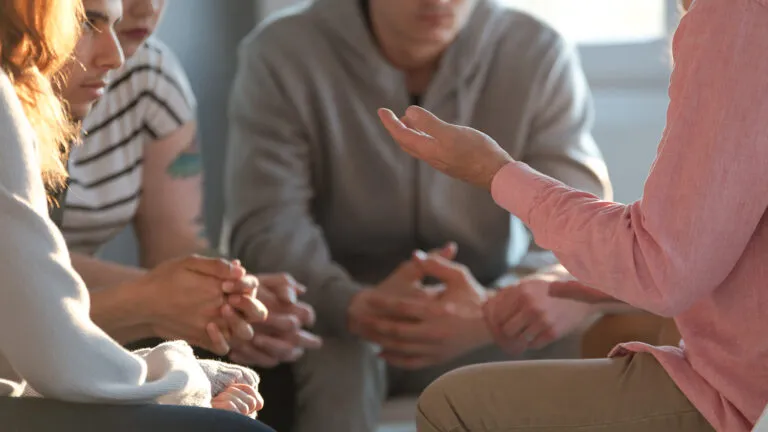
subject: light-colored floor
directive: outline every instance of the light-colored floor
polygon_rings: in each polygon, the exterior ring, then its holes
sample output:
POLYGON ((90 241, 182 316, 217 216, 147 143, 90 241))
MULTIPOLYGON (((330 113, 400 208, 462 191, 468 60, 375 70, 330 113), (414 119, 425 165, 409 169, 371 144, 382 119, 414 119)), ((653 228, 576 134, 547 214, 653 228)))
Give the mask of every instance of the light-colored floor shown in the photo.
POLYGON ((382 410, 380 427, 377 432, 416 432, 416 428, 414 422, 417 398, 398 398, 386 402, 382 410))
POLYGON ((377 432, 416 432, 416 428, 415 424, 411 423, 405 423, 403 424, 393 424, 382 426, 379 428, 377 432))

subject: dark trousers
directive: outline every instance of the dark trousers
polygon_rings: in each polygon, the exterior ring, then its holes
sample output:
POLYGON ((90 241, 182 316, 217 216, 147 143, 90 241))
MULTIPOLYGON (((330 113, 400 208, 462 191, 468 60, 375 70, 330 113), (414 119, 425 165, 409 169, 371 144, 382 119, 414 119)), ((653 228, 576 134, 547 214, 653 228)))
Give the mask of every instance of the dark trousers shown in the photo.
POLYGON ((269 432, 273 430, 257 421, 242 415, 217 409, 163 405, 117 405, 68 403, 48 399, 0 397, 0 429, 5 431, 24 432, 137 432, 147 431, 174 432, 215 432, 219 431, 238 432, 269 432))
POLYGON ((266 424, 280 432, 291 432, 294 428, 296 412, 296 392, 295 381, 291 364, 283 364, 271 369, 256 369, 260 376, 261 380, 259 391, 265 401, 264 407, 259 413, 259 419, 266 424))

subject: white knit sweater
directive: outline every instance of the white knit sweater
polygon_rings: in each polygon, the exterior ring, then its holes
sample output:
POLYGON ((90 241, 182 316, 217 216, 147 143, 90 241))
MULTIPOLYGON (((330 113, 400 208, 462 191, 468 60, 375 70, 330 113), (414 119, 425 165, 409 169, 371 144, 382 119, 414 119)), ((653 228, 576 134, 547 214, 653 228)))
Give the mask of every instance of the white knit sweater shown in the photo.
POLYGON ((48 217, 45 193, 40 174, 34 134, 6 74, 0 70, 0 396, 22 396, 25 392, 26 381, 42 396, 69 401, 125 403, 156 402, 190 405, 210 406, 211 386, 189 347, 183 343, 169 343, 137 355, 126 351, 90 320, 88 293, 81 279, 73 269, 63 238, 48 217))

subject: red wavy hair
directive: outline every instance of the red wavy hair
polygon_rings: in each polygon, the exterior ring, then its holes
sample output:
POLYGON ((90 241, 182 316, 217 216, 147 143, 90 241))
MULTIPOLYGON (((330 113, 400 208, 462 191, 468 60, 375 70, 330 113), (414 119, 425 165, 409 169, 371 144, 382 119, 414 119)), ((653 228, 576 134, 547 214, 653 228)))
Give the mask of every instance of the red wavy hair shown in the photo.
POLYGON ((54 84, 62 78, 59 74, 62 67, 70 59, 78 39, 83 20, 82 0, 0 0, 0 67, 9 76, 15 91, 21 102, 27 117, 36 133, 41 164, 41 173, 48 188, 55 188, 62 185, 67 175, 63 160, 70 144, 76 137, 75 129, 54 89, 54 84))

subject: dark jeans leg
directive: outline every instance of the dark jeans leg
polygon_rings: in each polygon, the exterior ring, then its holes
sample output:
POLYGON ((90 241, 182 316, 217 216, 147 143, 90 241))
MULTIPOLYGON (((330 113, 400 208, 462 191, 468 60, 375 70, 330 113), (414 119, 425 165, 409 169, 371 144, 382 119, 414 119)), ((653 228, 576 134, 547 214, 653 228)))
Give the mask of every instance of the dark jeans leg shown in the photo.
POLYGON ((141 431, 176 432, 214 432, 218 431, 241 432, 271 432, 270 428, 257 421, 241 415, 217 409, 160 405, 112 405, 67 403, 48 399, 0 397, 0 425, 3 430, 23 432, 137 432, 141 431))
POLYGON ((292 364, 282 364, 272 369, 256 369, 261 378, 259 391, 265 401, 264 407, 259 413, 259 420, 280 432, 293 432, 296 419, 296 387, 292 364))

